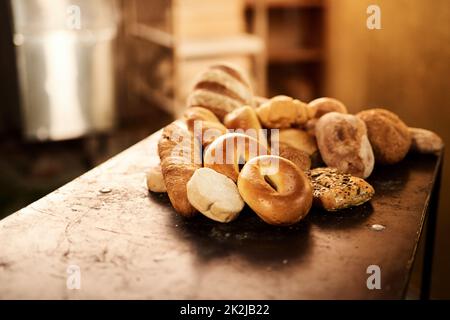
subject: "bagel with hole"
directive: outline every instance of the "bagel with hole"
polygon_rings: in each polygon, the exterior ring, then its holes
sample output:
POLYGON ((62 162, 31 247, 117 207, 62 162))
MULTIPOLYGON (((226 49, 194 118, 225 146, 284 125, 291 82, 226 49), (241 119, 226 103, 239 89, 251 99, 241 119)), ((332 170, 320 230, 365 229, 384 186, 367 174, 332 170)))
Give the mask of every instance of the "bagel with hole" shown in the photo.
POLYGON ((201 168, 196 170, 190 179, 187 184, 187 193, 189 201, 200 213, 213 220, 226 223, 235 219, 243 209, 244 203, 240 195, 236 184, 229 178, 209 168, 201 168))
POLYGON ((247 135, 238 133, 228 133, 221 136, 215 140, 206 148, 203 161, 204 161, 204 167, 212 169, 228 177, 236 183, 241 167, 250 159, 259 155, 264 155, 268 154, 267 148, 255 139, 247 135))
POLYGON ((371 173, 374 167, 374 156, 371 145, 368 138, 366 126, 362 120, 354 115, 332 112, 326 114, 319 119, 316 126, 316 133, 317 141, 320 153, 323 160, 328 167, 335 168, 344 173, 348 173, 361 178, 367 178, 371 173))
POLYGON ((286 226, 294 224, 304 218, 308 213, 312 204, 312 188, 309 180, 305 174, 292 162, 279 156, 268 155, 266 156, 258 156, 248 161, 241 170, 238 180, 238 188, 241 195, 244 200, 259 217, 266 222, 273 225, 286 226))

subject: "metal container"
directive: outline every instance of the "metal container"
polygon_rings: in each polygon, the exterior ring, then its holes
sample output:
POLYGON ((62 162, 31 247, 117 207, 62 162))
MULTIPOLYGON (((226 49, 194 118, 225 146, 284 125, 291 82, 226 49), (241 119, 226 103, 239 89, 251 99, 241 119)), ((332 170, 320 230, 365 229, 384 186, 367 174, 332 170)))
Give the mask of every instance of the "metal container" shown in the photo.
POLYGON ((34 140, 59 140, 75 138, 94 132, 103 132, 113 128, 115 117, 114 41, 117 31, 118 18, 115 0, 11 0, 14 23, 14 42, 16 50, 18 68, 23 129, 26 138, 34 140))

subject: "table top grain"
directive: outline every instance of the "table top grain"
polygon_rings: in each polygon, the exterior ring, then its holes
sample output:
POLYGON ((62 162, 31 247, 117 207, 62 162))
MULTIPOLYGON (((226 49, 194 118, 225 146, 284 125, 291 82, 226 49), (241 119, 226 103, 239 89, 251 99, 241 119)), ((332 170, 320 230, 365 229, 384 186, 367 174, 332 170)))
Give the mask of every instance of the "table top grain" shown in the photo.
POLYGON ((108 161, 30 205, 0 221, 0 299, 30 298, 47 299, 353 299, 400 298, 404 296, 416 250, 423 226, 440 158, 429 155, 409 155, 402 163, 393 166, 377 167, 368 181, 375 187, 376 194, 370 203, 335 213, 313 210, 303 221, 291 227, 274 227, 266 224, 246 207, 237 220, 228 224, 220 224, 201 216, 188 220, 175 213, 166 195, 149 194, 145 182, 145 172, 154 163, 158 162, 156 147, 159 131, 108 161), (371 265, 378 265, 381 271, 381 290, 368 290, 366 282, 368 277, 367 268, 371 265), (68 289, 67 282, 71 266, 79 267, 80 287, 77 291, 68 289), (376 223, 386 228, 378 231, 371 228, 376 223))

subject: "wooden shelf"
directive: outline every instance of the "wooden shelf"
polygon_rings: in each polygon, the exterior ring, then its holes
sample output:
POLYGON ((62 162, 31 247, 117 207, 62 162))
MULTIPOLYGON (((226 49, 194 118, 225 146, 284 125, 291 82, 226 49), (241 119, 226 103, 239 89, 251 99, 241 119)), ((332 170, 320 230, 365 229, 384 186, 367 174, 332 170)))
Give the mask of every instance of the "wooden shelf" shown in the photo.
POLYGON ((241 34, 239 35, 215 38, 215 39, 210 38, 200 39, 181 40, 179 46, 176 51, 176 56, 180 58, 191 59, 222 56, 237 55, 244 55, 257 54, 264 50, 264 43, 261 38, 250 34, 241 34))
POLYGON ((307 62, 316 62, 321 61, 322 57, 322 50, 318 49, 313 49, 295 48, 293 49, 287 49, 269 50, 268 59, 270 63, 286 63, 307 62))
POLYGON ((136 24, 130 28, 131 35, 146 41, 154 43, 164 47, 176 49, 175 54, 177 58, 188 59, 196 59, 201 58, 234 55, 244 55, 257 54, 264 50, 264 43, 260 37, 245 33, 233 36, 226 36, 214 38, 203 38, 183 39, 177 40, 168 32, 147 26, 136 24))
MULTIPOLYGON (((271 8, 285 8, 306 7, 323 7, 324 5, 323 0, 265 0, 265 5, 271 8)), ((260 1, 262 0, 246 0, 246 6, 249 7, 253 7, 257 4, 255 3, 260 1)))

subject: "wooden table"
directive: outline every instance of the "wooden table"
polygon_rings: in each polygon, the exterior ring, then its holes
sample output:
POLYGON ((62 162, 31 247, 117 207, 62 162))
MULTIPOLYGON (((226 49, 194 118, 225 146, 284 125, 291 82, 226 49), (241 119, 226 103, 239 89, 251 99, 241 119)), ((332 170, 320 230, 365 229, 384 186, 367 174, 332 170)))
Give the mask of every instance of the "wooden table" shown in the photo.
POLYGON ((177 215, 170 206, 166 196, 149 194, 145 185, 145 171, 152 163, 158 161, 156 147, 158 132, 96 168, 25 208, 0 221, 0 298, 103 299, 121 298, 130 299, 342 299, 404 298, 419 239, 428 213, 428 227, 424 271, 423 298, 428 294, 441 162, 442 157, 423 155, 410 155, 402 163, 395 166, 377 168, 369 180, 376 189, 376 196, 369 204, 337 213, 311 212, 305 220, 293 227, 279 228, 267 225, 248 209, 237 220, 229 224, 220 224, 200 216, 189 221, 177 215), (365 282, 370 275, 366 273, 368 265, 378 265, 381 269, 381 290, 369 290, 365 282), (68 290, 66 283, 71 264, 80 267, 81 285, 80 290, 68 290), (375 231, 371 227, 375 223, 387 227, 381 231, 375 231))

